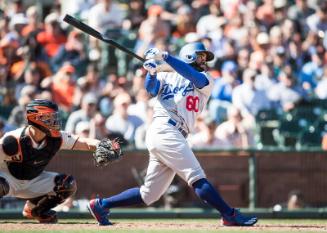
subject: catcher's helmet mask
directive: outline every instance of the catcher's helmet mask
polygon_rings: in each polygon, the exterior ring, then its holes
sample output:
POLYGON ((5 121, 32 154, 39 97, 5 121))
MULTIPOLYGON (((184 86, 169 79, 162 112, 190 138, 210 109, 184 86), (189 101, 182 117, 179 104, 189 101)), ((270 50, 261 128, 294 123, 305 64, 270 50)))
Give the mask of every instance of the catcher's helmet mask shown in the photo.
POLYGON ((26 107, 26 117, 29 125, 32 125, 39 129, 46 134, 51 137, 59 137, 60 135, 61 124, 60 123, 60 117, 57 104, 54 103, 48 100, 34 99, 36 100, 31 101, 26 107))
POLYGON ((206 49, 203 43, 199 42, 193 42, 195 43, 190 43, 183 46, 180 51, 179 56, 183 61, 189 64, 197 70, 203 72, 201 71, 206 71, 207 67, 206 63, 213 60, 214 58, 214 54, 206 49), (199 59, 199 56, 204 55, 205 53, 205 58, 203 59, 199 59))

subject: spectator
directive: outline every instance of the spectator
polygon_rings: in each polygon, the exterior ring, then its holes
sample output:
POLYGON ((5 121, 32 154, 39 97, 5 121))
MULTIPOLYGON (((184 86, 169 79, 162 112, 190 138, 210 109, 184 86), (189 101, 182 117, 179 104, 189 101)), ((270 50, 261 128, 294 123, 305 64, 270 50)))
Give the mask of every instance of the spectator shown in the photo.
POLYGON ((275 22, 274 5, 274 1, 272 0, 263 0, 263 4, 257 8, 256 15, 257 19, 258 19, 260 24, 266 29, 269 29, 275 22))
MULTIPOLYGON (((97 30, 104 34, 108 34, 108 37, 116 39, 121 37, 121 29, 125 13, 119 5, 115 1, 109 0, 101 0, 91 8, 88 15, 89 24, 97 30)), ((99 43, 99 41, 93 38, 89 38, 91 39, 90 47, 94 52, 99 53, 100 61, 100 66, 103 70, 106 75, 108 69, 115 72, 118 64, 116 55, 114 47, 108 45, 104 43, 99 43)))
POLYGON ((15 106, 11 112, 9 117, 8 119, 8 123, 14 127, 17 128, 18 128, 23 126, 27 124, 25 115, 26 109, 26 105, 33 99, 27 94, 25 95, 21 95, 21 96, 18 100, 18 105, 15 106))
POLYGON ((108 131, 111 132, 115 133, 119 133, 124 136, 124 139, 131 143, 134 141, 135 135, 135 130, 144 122, 138 117, 133 115, 129 115, 127 110, 131 102, 131 100, 130 96, 126 93, 121 93, 115 98, 114 103, 114 110, 112 116, 111 116, 107 119, 105 124, 108 131))
POLYGON ((240 148, 245 149, 249 147, 254 146, 254 137, 253 132, 244 125, 243 118, 240 110, 234 106, 231 106, 228 110, 228 119, 217 127, 215 132, 215 136, 219 139, 224 142, 223 146, 225 147, 229 147, 240 148))
POLYGON ((302 87, 298 84, 297 83, 296 79, 293 75, 290 70, 290 67, 287 68, 289 69, 285 68, 279 75, 279 82, 272 86, 270 90, 268 92, 268 97, 272 103, 273 107, 276 108, 283 109, 281 110, 287 112, 295 108, 296 105, 302 100, 307 98, 306 93, 302 87))
POLYGON ((148 48, 156 46, 153 44, 158 40, 167 38, 169 34, 169 26, 166 22, 162 20, 160 16, 163 11, 162 7, 158 5, 153 5, 149 7, 148 12, 148 16, 141 24, 138 32, 139 34, 138 39, 135 50, 138 55, 143 56, 144 53, 148 48))
POLYGON ((314 88, 316 87, 318 80, 322 77, 323 73, 323 65, 324 65, 323 61, 325 50, 321 45, 318 45, 313 48, 312 46, 310 50, 311 57, 311 61, 308 62, 304 64, 301 70, 299 78, 300 83, 305 90, 310 94, 312 93, 314 88))
MULTIPOLYGON (((297 4, 290 6, 290 8, 288 10, 288 17, 292 20, 299 22, 302 28, 303 28, 308 25, 306 25, 306 21, 309 16, 315 13, 315 10, 309 7, 307 1, 308 0, 296 0, 295 3, 297 4)), ((307 31, 308 31, 308 29, 304 30, 307 31)))
POLYGON ((262 55, 265 59, 268 55, 270 50, 270 40, 269 35, 265 32, 259 32, 257 36, 256 37, 254 48, 254 50, 258 53, 262 54, 262 55))
POLYGON ((122 9, 115 1, 109 0, 101 0, 91 8, 88 15, 89 22, 90 26, 94 27, 94 28, 102 33, 106 33, 108 30, 120 28, 122 24, 124 16, 125 15, 122 9))
POLYGON ((137 31, 142 23, 146 17, 145 3, 143 0, 130 0, 128 4, 128 13, 123 23, 123 28, 131 33, 132 32, 137 33, 137 31))
POLYGON ((86 75, 82 77, 78 78, 77 83, 79 87, 83 93, 91 92, 96 93, 97 96, 99 96, 103 93, 99 93, 99 90, 103 90, 103 88, 105 85, 104 81, 100 79, 100 74, 98 68, 95 64, 92 63, 88 65, 86 71, 86 75))
POLYGON ((153 106, 147 105, 146 114, 146 119, 145 119, 143 124, 138 127, 135 132, 135 147, 138 149, 146 149, 145 139, 146 137, 146 132, 153 119, 153 106))
POLYGON ((297 210, 301 209, 305 207, 305 204, 303 194, 301 191, 297 190, 292 190, 289 194, 289 195, 287 203, 287 209, 290 210, 297 210))
POLYGON ((60 108, 69 113, 72 109, 74 104, 74 95, 77 95, 76 90, 76 83, 74 79, 73 80, 73 75, 75 71, 75 69, 72 65, 68 64, 64 64, 61 68, 53 77, 49 77, 42 82, 44 83, 48 82, 50 87, 53 94, 53 100, 57 103, 60 108))
POLYGON ((288 195, 288 197, 287 202, 274 205, 273 210, 276 211, 280 211, 285 209, 288 210, 292 211, 301 209, 307 207, 304 201, 303 193, 299 190, 291 190, 288 195))
POLYGON ((255 117, 261 109, 270 109, 270 102, 268 98, 265 90, 257 90, 255 86, 255 81, 257 73, 254 70, 248 69, 243 72, 243 83, 235 88, 232 95, 232 102, 234 106, 240 109, 242 116, 247 120, 253 124, 255 123, 255 117))
POLYGON ((76 72, 76 76, 81 76, 85 74, 86 73, 87 61, 86 51, 84 39, 83 34, 79 31, 71 31, 65 44, 60 46, 57 53, 56 54, 52 59, 52 67, 54 72, 57 72, 64 63, 70 63, 75 68, 76 72))
POLYGON ((214 87, 211 94, 211 99, 209 103, 209 107, 210 115, 218 123, 226 119, 226 115, 227 109, 231 104, 232 100, 232 95, 234 88, 240 84, 239 80, 237 80, 237 66, 234 62, 230 61, 226 61, 222 67, 222 77, 215 80, 214 87))
POLYGON ((195 28, 193 19, 192 10, 189 6, 185 5, 183 5, 177 9, 177 14, 175 22, 176 26, 172 36, 176 38, 183 38, 186 34, 191 32, 195 32, 195 28))
POLYGON ((275 22, 276 24, 280 24, 286 17, 287 19, 287 9, 288 1, 286 0, 274 0, 274 8, 275 22))
POLYGON ((310 30, 311 31, 317 33, 320 31, 325 32, 327 31, 327 2, 324 0, 318 0, 317 8, 315 13, 311 15, 307 18, 307 24, 310 30))
POLYGON ((125 77, 118 77, 117 74, 113 73, 112 73, 107 76, 106 84, 104 88, 103 89, 103 95, 113 98, 120 94, 125 92, 125 88, 124 85, 126 84, 126 80, 125 77))
POLYGON ((67 39, 61 27, 60 26, 58 19, 59 19, 59 15, 55 13, 51 13, 45 17, 45 26, 44 31, 40 32, 37 36, 37 41, 43 46, 44 46, 46 53, 50 58, 54 57, 57 53, 59 49, 59 47, 65 43, 66 43, 67 39))
POLYGON ((89 137, 90 133, 90 122, 88 121, 80 121, 76 124, 76 128, 74 134, 75 134, 80 137, 89 137))
POLYGON ((327 133, 325 132, 322 138, 322 149, 326 151, 327 149, 327 133))
POLYGON ((65 127, 65 131, 75 134, 77 129, 77 124, 80 122, 90 122, 93 117, 94 117, 96 113, 97 99, 96 95, 92 93, 88 93, 84 95, 84 96, 81 103, 81 109, 75 111, 71 113, 68 119, 65 127))
POLYGON ((237 65, 238 63, 237 77, 242 77, 243 75, 244 70, 248 68, 249 64, 250 54, 249 50, 245 48, 241 49, 240 49, 237 55, 237 65))
POLYGON ((43 28, 43 27, 40 21, 40 16, 38 10, 36 6, 31 6, 27 9, 26 13, 28 21, 28 23, 22 30, 22 36, 27 37, 32 33, 36 33, 40 32, 43 28))
POLYGON ((90 122, 90 131, 89 136, 92 138, 99 139, 99 140, 104 138, 108 136, 108 134, 107 130, 105 126, 106 119, 104 116, 97 112, 93 117, 90 122))
POLYGON ((209 7, 209 14, 203 16, 199 19, 197 23, 196 28, 197 33, 201 36, 204 36, 210 34, 210 33, 215 31, 222 25, 223 21, 224 21, 222 17, 221 18, 222 13, 220 8, 220 4, 212 3, 211 3, 209 7))
POLYGON ((211 117, 208 117, 204 119, 200 118, 198 119, 197 124, 199 129, 197 133, 193 134, 188 137, 188 142, 191 147, 195 149, 205 148, 206 149, 217 149, 226 145, 226 143, 215 136, 215 132, 217 128, 217 125, 215 120, 210 118, 211 117))
POLYGON ((271 67, 271 65, 265 63, 261 65, 260 64, 260 68, 259 72, 257 69, 256 73, 255 84, 255 88, 258 90, 263 90, 267 92, 268 92, 273 85, 277 82, 277 80, 274 76, 273 70, 271 67))
POLYGON ((1 139, 6 132, 5 131, 5 121, 4 120, 0 118, 0 137, 1 139))
POLYGON ((82 19, 85 20, 89 17, 88 16, 89 11, 92 7, 98 1, 96 0, 71 0, 67 1, 63 0, 59 0, 59 1, 61 5, 61 15, 63 15, 68 14, 73 15, 82 19))
POLYGON ((41 73, 36 64, 37 63, 31 63, 26 69, 23 75, 24 79, 22 80, 23 82, 17 85, 15 89, 16 91, 15 95, 16 99, 19 99, 22 94, 22 89, 27 86, 33 86, 35 90, 34 92, 35 92, 40 89, 41 78, 41 73))
POLYGON ((131 104, 128 109, 128 114, 133 115, 138 117, 144 122, 146 121, 147 115, 147 108, 149 100, 149 96, 147 92, 144 88, 143 88, 139 90, 136 96, 136 103, 131 104))
POLYGON ((139 90, 144 89, 144 82, 146 74, 145 68, 144 70, 143 67, 135 70, 135 72, 132 77, 132 87, 130 89, 129 93, 133 96, 135 97, 138 94, 139 90))
POLYGON ((6 12, 8 16, 10 16, 12 18, 16 16, 17 14, 24 13, 23 0, 13 0, 6 3, 8 4, 7 7, 7 12, 6 12))
POLYGON ((322 78, 318 81, 317 86, 315 89, 315 96, 319 98, 320 99, 327 99, 327 90, 326 92, 327 88, 327 65, 325 65, 324 68, 324 72, 322 78))

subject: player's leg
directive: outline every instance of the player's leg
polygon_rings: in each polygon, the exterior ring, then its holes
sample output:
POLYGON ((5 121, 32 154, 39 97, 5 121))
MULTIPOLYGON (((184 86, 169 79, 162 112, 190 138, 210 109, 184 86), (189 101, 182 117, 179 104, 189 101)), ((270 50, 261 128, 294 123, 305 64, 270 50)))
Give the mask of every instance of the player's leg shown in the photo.
POLYGON ((146 176, 144 185, 141 186, 141 188, 138 187, 126 190, 121 193, 108 198, 91 200, 88 207, 90 212, 100 225, 109 225, 111 224, 108 219, 109 209, 111 208, 134 205, 137 204, 145 204, 149 205, 158 200, 162 196, 169 186, 174 178, 175 174, 172 170, 163 164, 154 157, 150 155, 150 160, 146 176))
POLYGON ((188 146, 185 139, 181 134, 181 136, 175 135, 175 139, 168 144, 171 146, 157 145, 157 147, 161 147, 158 151, 157 155, 167 166, 171 168, 183 179, 191 186, 194 188, 196 194, 205 202, 211 205, 215 208, 221 213, 227 214, 231 214, 233 210, 223 199, 219 194, 207 180, 204 172, 195 156, 192 151, 188 146), (200 180, 203 182, 196 182, 200 180))
POLYGON ((173 170, 192 187, 199 198, 219 211, 224 218, 225 222, 225 225, 252 225, 258 220, 255 218, 243 216, 236 210, 228 205, 224 200, 219 193, 210 183, 206 178, 205 174, 193 152, 189 147, 185 139, 178 131, 174 130, 171 131, 167 130, 165 135, 158 134, 155 142, 162 141, 153 145, 153 146, 157 151, 156 155, 158 159, 173 170), (169 139, 173 137, 173 141, 169 139), (227 223, 229 218, 229 224, 227 223))
POLYGON ((230 226, 252 226, 257 222, 257 218, 253 216, 245 216, 240 213, 239 210, 229 207, 227 203, 223 199, 218 192, 207 179, 203 178, 198 180, 192 184, 194 190, 198 197, 218 210, 221 213, 223 225, 230 226))
POLYGON ((23 214, 25 217, 37 219, 40 223, 55 223, 57 220, 56 212, 51 209, 64 202, 67 198, 71 196, 76 192, 77 188, 76 183, 73 177, 69 175, 55 173, 49 172, 43 172, 40 176, 32 180, 30 185, 27 190, 22 190, 18 196, 24 198, 28 199, 24 207, 23 214))

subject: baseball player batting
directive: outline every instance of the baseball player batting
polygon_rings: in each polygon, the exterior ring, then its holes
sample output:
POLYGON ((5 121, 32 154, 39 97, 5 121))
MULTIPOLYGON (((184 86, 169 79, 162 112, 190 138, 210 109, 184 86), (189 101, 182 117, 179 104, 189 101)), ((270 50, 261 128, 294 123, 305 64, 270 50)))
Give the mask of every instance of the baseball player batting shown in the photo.
POLYGON ((77 188, 74 178, 70 175, 44 171, 45 167, 60 149, 73 150, 95 151, 94 156, 99 165, 103 164, 104 159, 96 159, 97 150, 104 151, 100 146, 106 140, 99 140, 88 138, 79 138, 79 137, 60 130, 60 120, 57 105, 51 101, 38 99, 30 102, 26 108, 27 126, 7 133, 0 139, 0 198, 4 196, 10 196, 25 199, 27 200, 23 210, 23 215, 28 218, 37 220, 41 223, 57 223, 57 217, 56 212, 51 209, 64 201, 76 192, 77 188))
POLYGON ((213 53, 206 50, 202 43, 197 42, 184 45, 180 52, 180 60, 155 48, 148 50, 145 54, 144 68, 148 71, 145 82, 145 88, 153 97, 157 96, 157 101, 154 107, 154 120, 147 131, 146 142, 150 157, 144 185, 127 190, 117 195, 103 199, 99 198, 90 200, 88 209, 100 225, 111 225, 108 215, 111 208, 144 203, 148 205, 158 200, 164 193, 171 183, 176 173, 191 186, 199 198, 210 205, 221 213, 223 226, 252 226, 257 222, 257 218, 245 216, 236 209, 230 207, 206 178, 204 171, 186 141, 187 134, 193 130, 196 118, 205 107, 213 86, 213 80, 206 74, 207 68, 206 63, 214 58, 213 53), (158 64, 166 63, 173 68, 174 72, 157 72, 158 64))

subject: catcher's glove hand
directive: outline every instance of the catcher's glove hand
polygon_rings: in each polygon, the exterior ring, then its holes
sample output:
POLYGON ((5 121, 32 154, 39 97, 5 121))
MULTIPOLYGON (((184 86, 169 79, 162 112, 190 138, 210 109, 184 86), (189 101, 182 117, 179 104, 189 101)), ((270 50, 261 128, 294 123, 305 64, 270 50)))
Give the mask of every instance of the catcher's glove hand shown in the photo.
POLYGON ((106 166, 110 163, 117 160, 121 158, 123 154, 121 150, 120 143, 119 145, 118 139, 111 140, 104 137, 96 147, 96 149, 94 153, 93 152, 93 157, 95 161, 96 166, 102 166, 100 167, 106 166))

